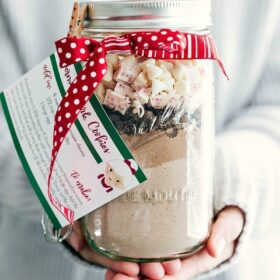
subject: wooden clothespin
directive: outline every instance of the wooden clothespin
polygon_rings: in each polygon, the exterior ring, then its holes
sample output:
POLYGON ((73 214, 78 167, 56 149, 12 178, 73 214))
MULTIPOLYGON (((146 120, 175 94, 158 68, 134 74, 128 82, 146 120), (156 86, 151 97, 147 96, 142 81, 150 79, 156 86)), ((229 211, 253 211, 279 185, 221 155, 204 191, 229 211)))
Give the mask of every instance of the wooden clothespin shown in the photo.
POLYGON ((80 4, 79 1, 75 1, 73 8, 73 9, 70 22, 68 36, 73 37, 80 37, 83 29, 85 17, 87 13, 89 6, 94 6, 91 4, 80 4))

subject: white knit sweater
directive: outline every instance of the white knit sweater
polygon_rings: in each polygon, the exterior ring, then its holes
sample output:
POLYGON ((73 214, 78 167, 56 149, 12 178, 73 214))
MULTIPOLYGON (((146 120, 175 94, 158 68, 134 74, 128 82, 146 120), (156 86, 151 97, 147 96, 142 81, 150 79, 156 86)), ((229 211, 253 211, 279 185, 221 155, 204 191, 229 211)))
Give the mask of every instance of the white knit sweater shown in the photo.
MULTIPOLYGON (((279 279, 278 261, 280 257, 280 80, 280 34, 279 30, 280 8, 280 0, 214 0, 214 23, 213 32, 219 47, 220 52, 231 81, 227 82, 221 74, 217 72, 216 87, 216 125, 217 129, 215 211, 221 210, 225 205, 238 205, 246 212, 246 224, 234 257, 228 262, 211 272, 198 277, 205 279, 261 280, 268 276, 269 280, 279 279)), ((40 226, 41 208, 27 180, 13 146, 6 124, 0 110, 0 236, 1 240, 0 253, 0 280, 19 280, 104 279, 103 270, 94 266, 90 267, 71 256, 65 256, 59 249, 44 242, 40 226)), ((0 0, 0 90, 51 53, 54 49, 53 42, 65 34, 73 1, 0 0)))

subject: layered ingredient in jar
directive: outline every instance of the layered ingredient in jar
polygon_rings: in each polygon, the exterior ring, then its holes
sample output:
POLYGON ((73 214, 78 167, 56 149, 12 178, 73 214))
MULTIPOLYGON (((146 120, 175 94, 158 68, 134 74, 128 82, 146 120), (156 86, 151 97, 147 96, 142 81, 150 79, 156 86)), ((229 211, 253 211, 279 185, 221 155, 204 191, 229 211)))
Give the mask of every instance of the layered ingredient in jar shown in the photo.
POLYGON ((211 194, 212 176, 209 166, 212 160, 212 131, 213 125, 212 114, 212 74, 210 65, 207 61, 189 60, 159 60, 129 56, 107 55, 108 70, 95 94, 103 105, 108 115, 138 163, 149 179, 139 186, 91 213, 86 218, 87 236, 93 243, 103 251, 114 257, 119 256, 131 259, 153 259, 170 258, 186 255, 202 245, 208 234, 212 216, 211 194))
POLYGON ((199 124, 198 112, 201 102, 201 97, 198 93, 200 89, 204 70, 203 64, 195 60, 169 60, 171 61, 140 58, 133 55, 129 56, 107 55, 107 61, 108 65, 106 74, 102 82, 98 87, 95 94, 107 110, 107 112, 119 132, 129 135, 143 133, 153 130, 160 130, 165 131, 172 136, 177 135, 178 129, 183 129, 187 119, 187 111, 190 119, 195 119, 199 124))

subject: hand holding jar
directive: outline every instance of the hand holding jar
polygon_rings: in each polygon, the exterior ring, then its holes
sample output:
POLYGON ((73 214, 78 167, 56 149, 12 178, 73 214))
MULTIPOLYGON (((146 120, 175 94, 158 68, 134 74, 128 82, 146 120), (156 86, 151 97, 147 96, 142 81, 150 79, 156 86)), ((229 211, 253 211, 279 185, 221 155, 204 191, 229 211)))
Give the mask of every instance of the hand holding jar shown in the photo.
POLYGON ((236 207, 232 206, 226 208, 219 213, 213 227, 213 229, 206 247, 192 256, 181 260, 176 260, 160 263, 146 263, 139 265, 135 263, 111 260, 92 251, 87 244, 84 238, 79 224, 75 225, 73 234, 70 237, 67 242, 87 261, 104 266, 108 269, 106 273, 106 280, 133 280, 148 279, 155 280, 159 279, 168 280, 185 280, 211 270, 231 257, 235 249, 235 245, 243 227, 244 219, 242 211, 236 207))

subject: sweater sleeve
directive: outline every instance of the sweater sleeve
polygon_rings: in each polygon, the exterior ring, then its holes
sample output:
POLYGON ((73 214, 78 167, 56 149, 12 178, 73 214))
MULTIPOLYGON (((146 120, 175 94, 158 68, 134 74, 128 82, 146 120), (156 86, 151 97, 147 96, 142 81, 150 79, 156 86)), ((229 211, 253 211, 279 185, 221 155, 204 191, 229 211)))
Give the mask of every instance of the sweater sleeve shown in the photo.
POLYGON ((279 222, 280 216, 280 189, 279 185, 280 179, 280 56, 279 51, 280 45, 279 34, 273 45, 254 95, 253 99, 248 107, 241 110, 226 127, 226 128, 221 134, 217 135, 216 146, 216 177, 214 206, 216 214, 226 206, 231 205, 239 206, 244 211, 246 220, 244 228, 236 248, 235 253, 231 259, 212 271, 201 275, 198 279, 206 279, 228 269, 230 265, 236 262, 243 250, 246 250, 246 244, 248 239, 259 238, 265 238, 269 232, 280 232, 280 226, 279 222))
MULTIPOLYGON (((21 164, 16 152, 4 117, 1 105, 0 106, 0 203, 9 207, 11 211, 15 211, 27 219, 35 220, 36 218, 39 222, 42 211, 40 206, 22 168, 21 164)), ((23 66, 21 65, 17 50, 11 36, 8 24, 4 21, 5 17, 1 6, 4 3, 0 2, 0 27, 1 41, 6 43, 0 43, 0 51, 1 55, 0 59, 1 63, 0 72, 0 90, 1 90, 18 77, 22 74, 23 66)))
MULTIPOLYGON (((15 0, 0 0, 0 32, 1 36, 0 49, 0 91, 10 84, 50 54, 54 48, 53 42, 64 35, 66 31, 70 13, 73 5, 72 1, 58 1, 52 0, 38 3, 38 1, 30 0, 22 2, 15 0), (29 16, 22 12, 23 9, 28 12, 29 16), (42 15, 39 20, 38 15, 42 15), (36 48, 33 47, 36 42, 36 48)), ((11 211, 14 211, 24 219, 41 222, 40 221, 43 210, 26 176, 19 159, 11 138, 6 121, 4 117, 1 105, 0 106, 0 203, 9 207, 11 211)))

